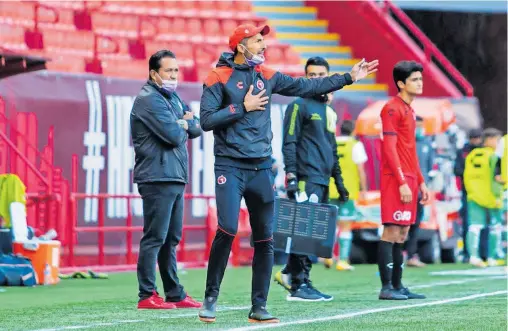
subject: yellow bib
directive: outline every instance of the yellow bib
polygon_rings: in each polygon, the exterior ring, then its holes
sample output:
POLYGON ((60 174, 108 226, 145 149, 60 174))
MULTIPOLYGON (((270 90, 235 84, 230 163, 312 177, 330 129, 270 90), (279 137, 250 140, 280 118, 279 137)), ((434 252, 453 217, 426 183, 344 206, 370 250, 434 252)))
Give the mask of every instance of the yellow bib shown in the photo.
POLYGON ((484 148, 477 148, 470 152, 465 161, 464 178, 464 183, 468 196, 468 200, 474 201, 479 205, 486 208, 501 208, 501 202, 500 198, 495 192, 494 187, 496 184, 494 180, 494 172, 496 159, 494 156, 494 151, 490 148, 482 147, 484 148))
POLYGON ((18 176, 14 174, 2 174, 0 177, 0 216, 5 220, 7 229, 11 227, 10 204, 14 202, 18 202, 22 203, 26 205, 25 195, 26 191, 26 187, 18 176))
MULTIPOLYGON (((339 158, 339 165, 340 165, 345 188, 348 190, 350 200, 358 200, 360 189, 360 179, 357 166, 353 160, 353 148, 358 141, 352 138, 347 140, 337 139, 337 151, 339 158)), ((339 194, 335 184, 335 180, 331 177, 329 187, 329 199, 339 199, 339 194)))
POLYGON ((501 174, 502 178, 505 182, 504 187, 505 190, 508 189, 508 178, 507 174, 508 170, 508 163, 507 165, 508 157, 508 134, 502 138, 503 140, 503 145, 504 149, 503 151, 503 155, 501 159, 501 174))

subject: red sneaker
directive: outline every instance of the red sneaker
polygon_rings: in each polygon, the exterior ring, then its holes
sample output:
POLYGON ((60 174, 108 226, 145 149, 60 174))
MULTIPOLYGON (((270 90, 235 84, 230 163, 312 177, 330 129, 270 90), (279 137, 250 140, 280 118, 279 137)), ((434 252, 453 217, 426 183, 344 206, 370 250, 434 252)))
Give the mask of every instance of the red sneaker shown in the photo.
POLYGON ((172 303, 168 302, 164 302, 164 301, 160 296, 155 293, 152 296, 146 299, 139 301, 138 304, 137 308, 140 309, 175 309, 176 305, 172 303))
POLYGON ((178 302, 170 302, 176 306, 176 308, 200 308, 202 307, 202 303, 198 302, 188 295, 184 298, 184 299, 178 302))

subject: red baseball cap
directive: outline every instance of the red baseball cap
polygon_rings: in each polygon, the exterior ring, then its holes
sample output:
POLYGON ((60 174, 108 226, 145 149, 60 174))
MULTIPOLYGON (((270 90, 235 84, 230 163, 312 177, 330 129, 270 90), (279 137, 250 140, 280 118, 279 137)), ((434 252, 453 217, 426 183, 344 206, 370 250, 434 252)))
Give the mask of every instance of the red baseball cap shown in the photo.
POLYGON ((270 32, 270 27, 267 25, 257 27, 253 25, 249 24, 244 24, 237 27, 229 38, 229 46, 232 51, 236 51, 235 50, 237 46, 244 38, 248 38, 253 36, 259 33, 264 36, 270 32))

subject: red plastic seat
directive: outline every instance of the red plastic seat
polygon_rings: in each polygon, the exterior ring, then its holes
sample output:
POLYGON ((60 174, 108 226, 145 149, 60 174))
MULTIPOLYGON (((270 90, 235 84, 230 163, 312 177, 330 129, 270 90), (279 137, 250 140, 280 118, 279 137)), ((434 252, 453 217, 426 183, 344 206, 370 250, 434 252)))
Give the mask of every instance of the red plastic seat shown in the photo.
POLYGON ((235 20, 231 19, 227 19, 222 21, 222 34, 229 37, 238 26, 239 24, 239 22, 235 20))
POLYGON ((187 28, 187 20, 180 17, 176 17, 170 21, 164 21, 164 23, 159 23, 158 33, 155 38, 156 40, 165 41, 188 41, 187 28))
POLYGON ((18 27, 22 27, 31 28, 34 26, 35 12, 35 8, 33 3, 24 2, 20 2, 0 1, 0 24, 12 25, 18 27))
POLYGON ((194 42, 199 42, 203 40, 204 40, 202 20, 197 18, 190 18, 187 22, 187 32, 189 40, 190 40, 194 42))
POLYGON ((274 63, 283 63, 285 59, 284 47, 282 47, 279 45, 273 45, 269 47, 267 47, 266 53, 266 57, 267 63, 271 64, 274 63))
POLYGON ((0 24, 0 45, 4 48, 12 50, 16 50, 18 51, 25 50, 28 48, 25 42, 25 32, 23 28, 4 24, 0 24))
MULTIPOLYGON (((80 10, 84 9, 84 1, 77 1, 79 0, 73 1, 53 1, 39 0, 38 2, 43 5, 58 8, 62 8, 76 10, 80 10)), ((90 1, 88 1, 87 6, 89 5, 90 1)))
POLYGON ((95 32, 102 35, 135 38, 138 36, 138 29, 139 19, 137 16, 120 14, 119 15, 108 13, 100 12, 96 12, 91 14, 92 23, 92 27, 95 32))
POLYGON ((284 54, 285 58, 285 62, 290 65, 299 65, 300 63, 301 58, 299 54, 294 50, 290 47, 287 47, 284 54))
POLYGON ((193 47, 192 44, 184 42, 176 42, 146 41, 145 44, 145 52, 147 60, 150 56, 156 52, 163 49, 167 49, 173 52, 176 56, 180 67, 193 67, 194 65, 193 47))
POLYGON ((93 56, 94 38, 94 34, 89 31, 62 31, 44 28, 42 29, 43 35, 44 48, 49 52, 60 52, 63 54, 91 57, 93 56))
POLYGON ((129 40, 122 38, 112 38, 98 37, 97 48, 97 57, 102 60, 110 59, 121 60, 125 60, 127 61, 132 59, 129 48, 129 40))
POLYGON ((251 12, 252 10, 252 5, 250 1, 235 0, 233 3, 234 10, 238 12, 251 12))
POLYGON ((234 7, 233 1, 227 0, 223 0, 219 1, 216 1, 215 3, 216 9, 220 12, 234 12, 235 8, 234 7))
POLYGON ((57 54, 47 54, 46 52, 45 56, 51 60, 46 62, 46 66, 48 70, 62 72, 66 72, 81 73, 85 72, 85 58, 81 57, 71 56, 64 56, 57 54))
POLYGON ((147 61, 143 60, 112 60, 103 60, 102 63, 103 74, 107 76, 120 77, 124 78, 137 79, 141 79, 145 80, 148 75, 148 65, 147 61))
POLYGON ((76 29, 74 21, 74 12, 72 9, 58 8, 49 8, 44 6, 39 8, 37 12, 38 22, 38 27, 49 27, 54 29, 69 30, 74 30, 76 29))

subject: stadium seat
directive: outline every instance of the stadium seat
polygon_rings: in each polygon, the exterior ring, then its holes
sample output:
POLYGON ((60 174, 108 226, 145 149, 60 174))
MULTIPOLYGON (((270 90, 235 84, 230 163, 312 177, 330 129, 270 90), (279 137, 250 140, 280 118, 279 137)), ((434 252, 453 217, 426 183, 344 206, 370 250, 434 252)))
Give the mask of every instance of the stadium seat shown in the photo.
POLYGON ((33 28, 34 24, 35 14, 35 8, 33 3, 21 2, 0 1, 0 24, 6 24, 18 27, 33 28))
POLYGON ((148 73, 148 63, 144 60, 102 60, 102 66, 103 74, 109 76, 124 78, 137 79, 147 79, 148 73))
POLYGON ((57 9, 49 7, 44 6, 39 8, 37 12, 38 22, 38 27, 50 27, 54 29, 63 30, 74 30, 76 29, 74 21, 74 11, 70 9, 57 9))
POLYGON ((63 56, 58 54, 52 55, 47 53, 42 55, 52 60, 46 62, 46 66, 48 70, 66 72, 77 73, 81 73, 85 71, 85 58, 73 56, 63 56))
MULTIPOLYGON (((73 1, 53 1, 39 0, 38 2, 43 5, 52 7, 57 8, 69 9, 76 10, 82 10, 85 8, 84 3, 84 1, 77 1, 79 0, 73 1)), ((88 1, 87 3, 87 7, 89 7, 91 2, 92 1, 88 1)))
POLYGON ((86 57, 93 57, 94 45, 94 34, 89 31, 62 31, 44 28, 42 31, 43 35, 44 48, 50 52, 58 52, 69 55, 76 55, 86 57))
POLYGON ((180 17, 176 17, 172 19, 168 19, 164 20, 164 23, 159 23, 159 32, 156 37, 156 40, 173 41, 188 41, 187 32, 187 23, 186 19, 180 17))
POLYGON ((138 30, 139 18, 134 15, 127 15, 119 14, 119 15, 108 13, 96 12, 91 15, 93 31, 101 35, 114 36, 133 38, 137 38, 138 34, 138 30))
POLYGON ((122 38, 114 38, 98 37, 97 44, 98 58, 102 60, 110 59, 121 60, 128 60, 132 59, 131 53, 129 48, 130 40, 122 38))
POLYGON ((147 59, 153 54, 158 51, 163 49, 167 49, 173 52, 176 56, 178 60, 179 66, 184 67, 194 67, 194 56, 193 47, 191 43, 173 42, 147 41, 145 44, 145 54, 147 59))
POLYGON ((25 32, 24 28, 20 27, 12 26, 13 25, 0 24, 0 45, 4 48, 15 51, 23 51, 28 48, 25 42, 25 32))
POLYGON ((212 18, 208 19, 203 20, 203 26, 202 33, 204 34, 205 38, 208 42, 215 43, 226 42, 225 38, 222 38, 223 33, 220 22, 219 20, 212 18))

